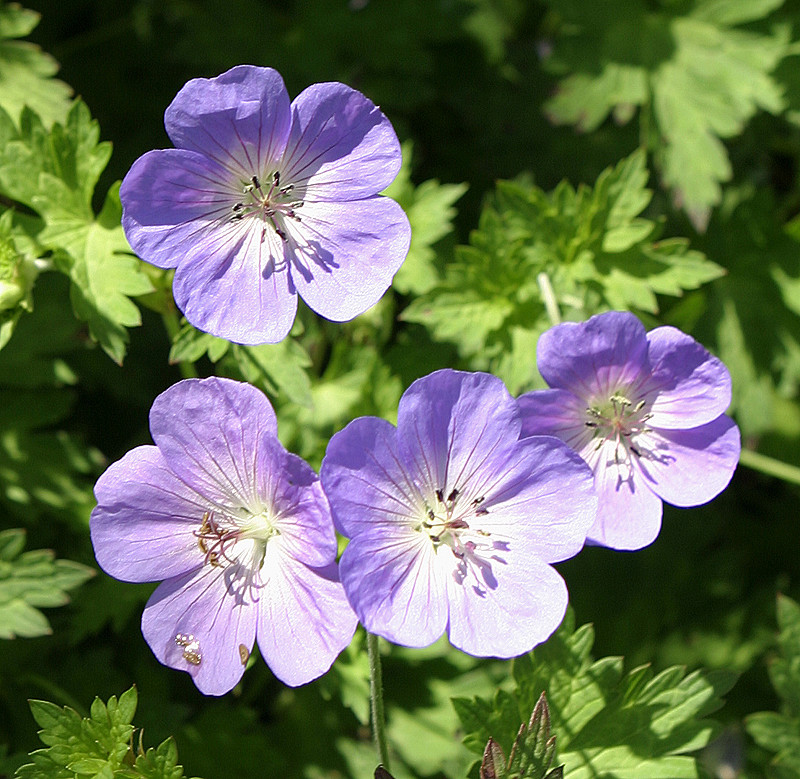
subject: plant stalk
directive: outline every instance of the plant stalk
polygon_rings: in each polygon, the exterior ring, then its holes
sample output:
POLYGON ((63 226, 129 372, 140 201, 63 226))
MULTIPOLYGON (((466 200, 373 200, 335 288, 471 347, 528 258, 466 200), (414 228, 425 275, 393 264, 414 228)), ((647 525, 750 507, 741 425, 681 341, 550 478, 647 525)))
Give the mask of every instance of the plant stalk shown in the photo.
POLYGON ((386 735, 386 726, 383 694, 382 671, 379 647, 379 637, 367 631, 366 636, 367 647, 369 662, 370 678, 371 721, 374 740, 379 760, 383 767, 389 770, 389 756, 386 735))

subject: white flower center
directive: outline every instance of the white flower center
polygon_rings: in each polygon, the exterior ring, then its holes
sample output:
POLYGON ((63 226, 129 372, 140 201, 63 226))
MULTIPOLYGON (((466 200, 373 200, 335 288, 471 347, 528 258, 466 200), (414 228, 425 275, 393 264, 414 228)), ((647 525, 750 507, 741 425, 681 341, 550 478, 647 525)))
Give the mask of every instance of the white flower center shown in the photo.
POLYGON ((268 541, 281 534, 268 510, 263 510, 259 513, 245 512, 239 518, 209 511, 204 512, 199 530, 194 533, 198 540, 198 547, 204 556, 204 563, 212 566, 221 567, 238 564, 253 572, 259 571, 263 564, 268 541))
POLYGON ((248 182, 244 184, 242 192, 245 197, 233 205, 230 220, 235 221, 250 217, 260 218, 263 223, 261 241, 265 241, 267 225, 271 225, 278 236, 284 241, 288 240, 286 220, 301 222, 297 210, 303 206, 303 200, 296 197, 295 186, 290 183, 282 186, 280 171, 274 171, 268 179, 271 183, 268 188, 255 173, 248 182))
POLYGON ((619 465, 629 460, 631 456, 642 457, 641 436, 652 431, 646 424, 652 415, 648 410, 648 401, 643 398, 635 402, 629 399, 626 394, 627 390, 619 390, 606 399, 593 398, 587 408, 584 425, 592 431, 592 440, 596 441, 595 450, 601 449, 608 441, 614 445, 614 462, 619 465))
POLYGON ((485 586, 493 587, 497 584, 492 572, 492 562, 505 563, 496 553, 508 548, 506 541, 491 540, 491 534, 480 527, 481 520, 490 513, 484 505, 485 495, 470 499, 454 488, 448 492, 443 488, 435 490, 434 495, 424 500, 424 517, 414 530, 427 534, 437 553, 449 549, 457 561, 454 577, 457 583, 463 584, 471 573, 475 580, 474 586, 482 591, 485 586))

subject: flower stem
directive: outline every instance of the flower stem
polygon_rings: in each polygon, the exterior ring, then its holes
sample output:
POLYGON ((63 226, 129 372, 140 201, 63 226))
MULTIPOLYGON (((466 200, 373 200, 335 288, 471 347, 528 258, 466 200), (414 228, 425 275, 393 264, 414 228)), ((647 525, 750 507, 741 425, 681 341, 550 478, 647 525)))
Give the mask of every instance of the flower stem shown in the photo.
POLYGON ((537 277, 537 281, 545 308, 551 323, 554 326, 561 323, 561 319, 557 299, 548 275, 544 272, 540 272, 537 277))
POLYGON ((381 660, 379 650, 379 637, 367 631, 366 636, 370 673, 371 718, 373 734, 379 761, 388 771, 389 768, 389 757, 386 736, 386 728, 384 707, 381 660))
POLYGON ((742 449, 740 457, 740 464, 768 475, 773 476, 788 482, 795 484, 800 485, 800 467, 795 466, 751 450, 742 449))

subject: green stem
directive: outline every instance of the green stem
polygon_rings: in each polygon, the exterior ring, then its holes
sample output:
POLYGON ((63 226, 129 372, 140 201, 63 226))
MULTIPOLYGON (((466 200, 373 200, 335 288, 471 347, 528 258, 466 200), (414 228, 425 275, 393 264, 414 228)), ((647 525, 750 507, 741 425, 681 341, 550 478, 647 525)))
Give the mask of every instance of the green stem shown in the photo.
POLYGON ((379 637, 367 631, 366 636, 370 673, 371 718, 373 734, 379 761, 389 771, 389 758, 386 734, 386 727, 384 707, 381 660, 379 650, 379 637))
POLYGON ((549 277, 546 272, 540 272, 537 277, 537 283, 539 287, 541 296, 549 319, 553 326, 560 324, 561 320, 558 302, 549 277))
POLYGON ((794 466, 760 453, 750 450, 742 449, 739 462, 745 466, 763 473, 783 480, 795 484, 800 485, 800 467, 794 466))

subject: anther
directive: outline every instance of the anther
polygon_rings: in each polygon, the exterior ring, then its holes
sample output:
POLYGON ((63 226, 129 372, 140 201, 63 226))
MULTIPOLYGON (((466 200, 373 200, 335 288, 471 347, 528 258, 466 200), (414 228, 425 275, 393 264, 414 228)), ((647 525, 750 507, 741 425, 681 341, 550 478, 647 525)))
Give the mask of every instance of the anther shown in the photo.
POLYGON ((442 489, 437 489, 435 492, 436 497, 439 502, 444 502, 443 491, 442 489))
POLYGON ((450 493, 447 498, 447 501, 451 503, 455 501, 459 494, 460 494, 458 489, 454 488, 450 493))

